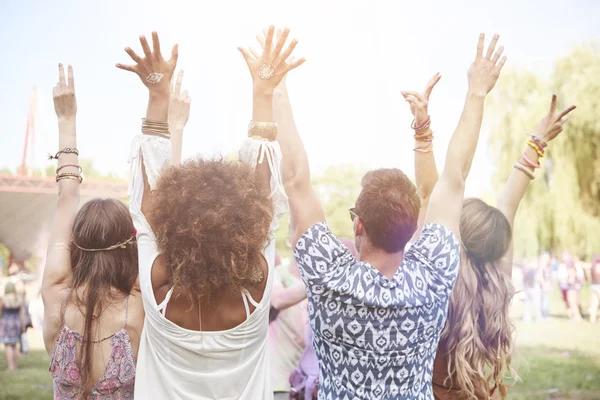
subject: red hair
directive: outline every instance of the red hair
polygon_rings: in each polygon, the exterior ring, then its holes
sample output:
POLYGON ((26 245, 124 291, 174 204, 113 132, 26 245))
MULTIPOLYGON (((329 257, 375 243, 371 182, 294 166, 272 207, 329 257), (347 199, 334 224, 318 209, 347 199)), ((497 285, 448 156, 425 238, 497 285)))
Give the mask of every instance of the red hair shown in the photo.
POLYGON ((362 180, 362 190, 356 202, 356 212, 362 223, 369 239, 373 246, 389 253, 402 251, 416 230, 420 205, 420 200, 417 194, 415 186, 403 172, 398 169, 378 169, 365 174, 362 180))

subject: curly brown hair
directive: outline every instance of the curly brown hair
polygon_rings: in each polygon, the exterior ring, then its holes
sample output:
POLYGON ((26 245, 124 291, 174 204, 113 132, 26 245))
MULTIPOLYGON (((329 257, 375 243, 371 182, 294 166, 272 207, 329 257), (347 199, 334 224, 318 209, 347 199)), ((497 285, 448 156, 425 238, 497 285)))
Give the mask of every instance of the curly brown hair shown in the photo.
POLYGON ((262 265, 262 252, 269 238, 269 228, 274 215, 269 187, 257 180, 255 170, 248 165, 237 161, 211 160, 189 160, 181 165, 171 167, 162 172, 152 196, 148 212, 148 218, 157 239, 159 250, 166 264, 170 281, 193 299, 198 299, 210 294, 215 290, 239 290, 261 271, 262 265))
POLYGON ((416 192, 416 187, 404 173, 398 169, 382 169, 367 172, 362 180, 362 190, 356 201, 356 211, 372 244, 388 253, 393 253, 403 250, 405 246, 416 230, 420 205, 420 200, 416 192))

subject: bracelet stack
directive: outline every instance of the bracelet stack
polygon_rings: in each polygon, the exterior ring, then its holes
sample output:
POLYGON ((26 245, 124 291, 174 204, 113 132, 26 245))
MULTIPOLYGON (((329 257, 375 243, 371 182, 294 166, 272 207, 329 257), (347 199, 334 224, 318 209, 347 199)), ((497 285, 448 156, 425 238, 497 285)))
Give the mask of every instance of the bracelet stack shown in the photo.
POLYGON ((162 137, 168 139, 170 139, 169 123, 166 121, 155 121, 142 118, 142 125, 141 130, 143 134, 162 137))
POLYGON ((414 149, 415 152, 427 153, 433 151, 433 133, 430 129, 431 121, 429 115, 425 122, 420 125, 416 126, 416 120, 413 120, 411 127, 415 132, 415 134, 413 137, 416 141, 425 142, 425 144, 414 149))
MULTIPOLYGON (((79 181, 81 184, 83 180, 82 173, 83 171, 81 166, 79 164, 70 162, 68 163, 64 163, 60 165, 56 168, 56 183, 63 179, 71 179, 79 181), (60 172, 65 168, 76 168, 78 172, 60 172)), ((75 148, 66 148, 59 151, 54 155, 49 154, 49 160, 58 159, 58 157, 61 153, 66 154, 72 154, 79 155, 79 151, 75 148)))
POLYGON ((278 127, 276 122, 266 122, 250 121, 248 127, 248 137, 258 140, 269 141, 276 141, 278 132, 278 127))
MULTIPOLYGON (((527 155, 527 152, 524 150, 521 154, 521 158, 515 163, 513 167, 518 170, 522 172, 526 175, 532 180, 535 178, 534 172, 530 169, 534 170, 541 167, 541 163, 532 161, 527 155)), ((532 134, 526 134, 531 137, 526 144, 533 149, 538 154, 539 158, 543 157, 545 153, 545 147, 547 147, 547 142, 541 138, 538 137, 532 134)))

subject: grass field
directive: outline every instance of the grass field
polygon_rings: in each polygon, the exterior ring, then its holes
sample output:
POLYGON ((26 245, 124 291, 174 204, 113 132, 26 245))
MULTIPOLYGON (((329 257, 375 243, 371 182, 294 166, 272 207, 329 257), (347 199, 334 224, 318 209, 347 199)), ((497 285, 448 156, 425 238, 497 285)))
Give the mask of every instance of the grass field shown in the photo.
MULTIPOLYGON (((547 399, 558 400, 568 399, 577 400, 591 400, 600 399, 600 324, 592 325, 588 322, 572 323, 565 318, 564 306, 556 295, 552 304, 553 317, 543 322, 526 324, 517 322, 518 370, 521 379, 509 392, 509 399, 543 400, 547 399)), ((19 371, 11 373, 7 372, 5 357, 0 356, 0 400, 25 399, 29 400, 52 399, 52 385, 48 370, 48 357, 44 351, 39 333, 31 336, 32 347, 36 348, 28 355, 21 358, 19 371)), ((520 304, 515 300, 514 313, 515 320, 520 320, 520 304)), ((587 303, 587 293, 583 293, 582 300, 585 309, 587 303)))

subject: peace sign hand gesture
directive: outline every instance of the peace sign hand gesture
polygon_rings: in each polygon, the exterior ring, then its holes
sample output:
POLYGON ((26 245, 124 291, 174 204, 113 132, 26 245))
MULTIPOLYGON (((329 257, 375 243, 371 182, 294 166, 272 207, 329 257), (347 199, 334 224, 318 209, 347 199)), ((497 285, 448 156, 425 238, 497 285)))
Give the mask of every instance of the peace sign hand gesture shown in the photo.
POLYGON ((183 130, 189 118, 191 102, 191 98, 190 98, 187 90, 181 91, 182 82, 184 71, 180 70, 178 74, 174 85, 172 85, 170 98, 168 119, 170 126, 175 130, 183 130))
POLYGON ((542 139, 543 141, 548 142, 554 139, 563 129, 563 125, 567 122, 568 118, 567 115, 577 107, 574 105, 567 107, 561 112, 556 111, 556 106, 557 96, 553 94, 549 111, 547 115, 541 120, 536 132, 536 136, 542 139))
POLYGON ((57 84, 53 89, 53 98, 55 111, 59 120, 72 119, 74 120, 77 112, 77 106, 74 81, 73 70, 71 65, 68 66, 68 81, 65 80, 64 66, 60 63, 58 68, 59 74, 59 80, 57 84))
POLYGON ((125 50, 137 65, 132 65, 116 64, 116 67, 125 70, 136 73, 151 93, 169 94, 169 84, 176 66, 178 57, 178 44, 174 45, 171 55, 171 59, 167 61, 163 58, 160 47, 160 44, 157 32, 152 32, 153 49, 151 50, 144 35, 140 36, 140 40, 144 53, 144 57, 138 56, 130 47, 126 47, 125 50))
POLYGON ((284 51, 284 46, 289 34, 289 29, 285 28, 279 37, 275 46, 273 47, 274 26, 270 26, 265 37, 265 43, 262 53, 258 58, 253 56, 249 49, 239 47, 238 49, 242 54, 249 68, 253 81, 254 92, 265 94, 272 94, 274 90, 290 70, 294 69, 304 63, 305 59, 301 58, 297 60, 291 61, 290 57, 298 41, 294 38, 284 51))
POLYGON ((401 91, 401 93, 410 106, 411 111, 415 119, 415 124, 418 126, 423 125, 429 116, 428 111, 428 104, 431 93, 434 87, 439 81, 441 78, 441 73, 436 73, 428 82, 422 94, 415 91, 401 91))

